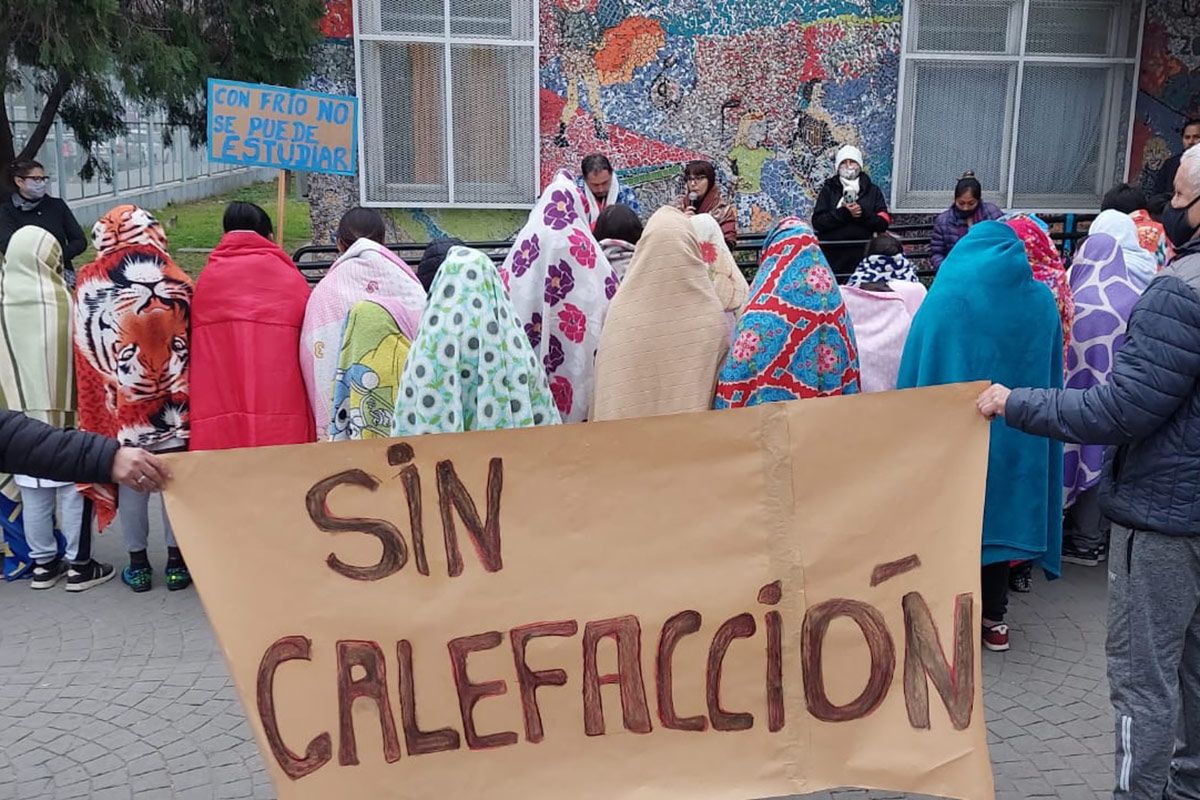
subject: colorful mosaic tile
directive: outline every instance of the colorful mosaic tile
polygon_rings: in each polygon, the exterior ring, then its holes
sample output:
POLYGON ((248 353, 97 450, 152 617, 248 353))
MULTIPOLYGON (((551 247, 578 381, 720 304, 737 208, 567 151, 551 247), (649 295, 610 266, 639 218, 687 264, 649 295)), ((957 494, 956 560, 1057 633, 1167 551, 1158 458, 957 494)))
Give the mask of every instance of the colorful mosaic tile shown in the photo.
POLYGON ((1181 151, 1181 127, 1186 118, 1200 115, 1200 3, 1195 0, 1148 0, 1143 36, 1141 68, 1132 146, 1131 175, 1141 178, 1147 186, 1164 161, 1181 151))
MULTIPOLYGON (((831 175, 836 148, 849 142, 863 148, 872 178, 889 190, 899 55, 900 0, 540 0, 540 153, 543 184, 561 166, 577 171, 582 156, 596 151, 609 155, 647 214, 678 196, 680 163, 696 157, 713 161, 726 192, 735 188, 741 229, 763 230, 782 214, 808 215, 821 181, 831 175)), ((519 228, 521 215, 508 212, 448 212, 394 211, 399 233, 417 238, 445 234, 469 238, 502 238, 519 228)), ((354 92, 353 48, 343 47, 353 28, 349 0, 331 0, 323 30, 332 38, 316 50, 310 89, 354 92)), ((342 209, 357 201, 357 189, 344 181, 313 181, 323 189, 313 200, 314 236, 328 231, 342 209)))

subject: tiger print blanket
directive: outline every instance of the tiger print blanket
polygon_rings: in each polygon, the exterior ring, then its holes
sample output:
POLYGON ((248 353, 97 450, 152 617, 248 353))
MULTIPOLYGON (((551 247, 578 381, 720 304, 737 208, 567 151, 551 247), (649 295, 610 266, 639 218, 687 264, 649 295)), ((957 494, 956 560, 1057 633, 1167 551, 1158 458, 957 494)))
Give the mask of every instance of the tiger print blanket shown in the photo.
MULTIPOLYGON (((193 288, 190 280, 161 249, 149 244, 137 244, 113 249, 79 271, 77 278, 75 318, 75 356, 79 401, 79 428, 119 439, 120 443, 159 451, 185 447, 188 436, 188 378, 190 306, 193 288)), ((79 488, 95 501, 100 530, 107 526, 116 514, 115 486, 90 484, 79 488)))

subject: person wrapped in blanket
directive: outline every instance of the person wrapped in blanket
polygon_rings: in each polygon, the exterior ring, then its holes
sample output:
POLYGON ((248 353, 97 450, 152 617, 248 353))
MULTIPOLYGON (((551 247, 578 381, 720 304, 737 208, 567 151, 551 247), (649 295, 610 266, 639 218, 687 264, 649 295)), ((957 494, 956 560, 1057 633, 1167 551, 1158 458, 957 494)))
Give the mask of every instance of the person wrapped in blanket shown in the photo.
POLYGON ((299 340, 310 292, 307 282, 289 256, 275 243, 273 225, 265 210, 252 203, 236 201, 227 206, 222 224, 225 232, 197 280, 192 310, 190 396, 192 416, 190 450, 207 450, 297 444, 315 441, 316 434, 300 365, 299 340))
POLYGON ((900 361, 912 321, 926 295, 926 289, 920 282, 915 268, 908 260, 898 239, 886 233, 877 235, 867 246, 866 254, 841 290, 851 321, 860 361, 863 392, 891 391, 896 388, 900 361))
POLYGON ((790 400, 856 394, 862 391, 858 353, 847 310, 836 280, 810 225, 795 217, 784 217, 764 239, 759 268, 749 292, 749 298, 734 330, 731 348, 718 375, 714 409, 737 408, 790 400))
MULTIPOLYGON (((190 432, 189 373, 192 282, 167 253, 167 240, 162 227, 150 213, 133 205, 118 205, 97 221, 92 229, 97 258, 78 272, 74 321, 75 360, 79 402, 79 427, 158 454, 187 449, 190 432)), ((149 503, 155 489, 146 481, 131 487, 95 482, 82 485, 84 495, 94 501, 99 529, 104 530, 118 514, 130 564, 122 571, 122 581, 137 593, 151 590, 153 570, 148 557, 149 503)), ((168 590, 175 591, 189 587, 192 579, 176 542, 164 507, 162 514, 168 552, 164 576, 168 590)))
MULTIPOLYGON (((414 337, 426 303, 426 291, 417 275, 407 263, 385 245, 386 225, 381 215, 374 209, 357 207, 349 210, 338 224, 337 245, 341 254, 312 292, 307 304, 300 338, 300 364, 313 415, 316 434, 321 440, 352 438, 348 417, 335 421, 335 397, 341 401, 343 414, 348 414, 345 369, 359 352, 352 344, 348 350, 343 343, 348 318, 358 302, 369 301, 383 305, 393 318, 395 326, 408 342, 414 337)), ((390 426, 390 420, 379 418, 374 425, 381 432, 390 426)), ((361 333, 366 329, 357 324, 350 330, 361 333)))
MULTIPOLYGON (((13 233, 0 264, 0 397, 4 407, 59 428, 73 428, 77 422, 71 335, 71 300, 63 275, 62 248, 53 235, 40 227, 27 225, 13 233)), ((12 552, 17 563, 11 566, 12 575, 32 571, 34 589, 50 589, 66 576, 70 591, 82 591, 112 578, 114 568, 91 559, 92 508, 89 502, 78 492, 74 483, 21 474, 6 479, 17 491, 9 490, 10 502, 21 501, 21 517, 8 538, 7 552, 12 552), (61 528, 64 547, 60 548, 55 532, 56 515, 61 528)))
MULTIPOLYGON (((950 252, 912 324, 901 361, 897 387, 902 389, 1008 377, 1016 386, 1061 387, 1063 382, 1062 320, 1053 293, 1035 277, 1018 231, 1000 221, 980 221, 950 252)), ((982 537, 981 564, 983 645, 998 652, 1009 649, 1009 628, 1005 622, 1012 562, 1038 562, 1051 578, 1060 572, 1062 521, 1062 445, 1005 427, 1000 421, 992 424, 982 537)))

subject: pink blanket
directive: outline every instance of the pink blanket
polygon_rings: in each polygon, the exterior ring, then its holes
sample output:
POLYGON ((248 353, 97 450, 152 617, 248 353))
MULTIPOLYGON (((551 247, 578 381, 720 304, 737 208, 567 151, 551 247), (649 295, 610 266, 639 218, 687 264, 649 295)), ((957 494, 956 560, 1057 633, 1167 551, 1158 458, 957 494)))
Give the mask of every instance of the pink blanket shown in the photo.
POLYGON ((842 287, 842 295, 850 317, 858 349, 863 392, 891 391, 896 388, 900 362, 913 317, 925 291, 922 285, 909 282, 903 288, 898 281, 888 283, 895 290, 890 292, 871 291, 855 286, 842 287))
POLYGON ((332 412, 334 384, 344 322, 353 304, 365 300, 382 301, 395 317, 402 333, 411 340, 415 336, 426 302, 426 293, 410 267, 393 252, 371 240, 359 238, 334 264, 310 294, 301 335, 300 360, 318 437, 327 439, 332 412))

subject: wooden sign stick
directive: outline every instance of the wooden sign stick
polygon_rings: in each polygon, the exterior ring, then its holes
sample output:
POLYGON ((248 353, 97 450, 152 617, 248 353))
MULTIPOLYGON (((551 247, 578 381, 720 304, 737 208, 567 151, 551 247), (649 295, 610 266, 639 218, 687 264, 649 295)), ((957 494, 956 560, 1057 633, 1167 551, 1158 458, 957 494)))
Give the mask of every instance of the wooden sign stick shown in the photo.
POLYGON ((286 170, 281 169, 278 174, 277 183, 276 238, 276 242, 280 247, 284 246, 285 213, 287 174, 286 170))

